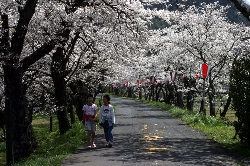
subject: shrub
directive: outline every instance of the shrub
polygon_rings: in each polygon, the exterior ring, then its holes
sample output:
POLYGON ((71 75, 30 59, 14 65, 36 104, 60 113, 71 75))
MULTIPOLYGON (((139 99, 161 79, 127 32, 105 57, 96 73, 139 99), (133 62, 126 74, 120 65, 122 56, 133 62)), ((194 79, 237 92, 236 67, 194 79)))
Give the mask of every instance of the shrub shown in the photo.
POLYGON ((230 92, 233 99, 232 105, 234 110, 236 111, 236 115, 239 121, 235 121, 234 124, 236 131, 238 134, 242 142, 249 144, 250 142, 250 59, 249 57, 245 57, 236 61, 235 61, 233 69, 231 73, 230 92))

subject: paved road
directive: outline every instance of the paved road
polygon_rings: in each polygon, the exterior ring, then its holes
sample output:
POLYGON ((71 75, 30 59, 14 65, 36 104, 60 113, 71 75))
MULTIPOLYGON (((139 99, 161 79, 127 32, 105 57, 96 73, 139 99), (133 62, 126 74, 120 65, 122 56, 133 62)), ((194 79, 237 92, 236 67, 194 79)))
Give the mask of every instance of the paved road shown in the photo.
POLYGON ((62 166, 133 166, 152 166, 154 165, 167 166, 225 166, 236 165, 236 160, 227 153, 227 151, 211 140, 202 133, 194 130, 186 126, 179 120, 172 117, 166 112, 158 108, 155 108, 139 102, 131 100, 116 98, 112 98, 111 103, 115 105, 116 111, 116 125, 113 131, 114 137, 114 143, 112 148, 105 148, 105 142, 104 135, 102 130, 97 132, 96 142, 97 148, 95 149, 87 149, 86 146, 81 147, 77 152, 65 160, 62 166))

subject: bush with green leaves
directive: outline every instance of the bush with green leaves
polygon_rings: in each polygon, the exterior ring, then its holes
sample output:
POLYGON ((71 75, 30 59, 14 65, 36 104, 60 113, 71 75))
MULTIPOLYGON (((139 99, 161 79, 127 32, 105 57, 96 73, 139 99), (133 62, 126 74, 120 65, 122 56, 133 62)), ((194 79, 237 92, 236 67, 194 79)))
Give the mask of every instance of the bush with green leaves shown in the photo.
POLYGON ((235 61, 233 69, 231 73, 231 79, 230 92, 233 99, 232 105, 234 110, 236 111, 236 116, 238 119, 238 121, 235 121, 234 124, 236 131, 238 134, 241 141, 245 143, 250 144, 250 56, 246 56, 236 61, 235 61))

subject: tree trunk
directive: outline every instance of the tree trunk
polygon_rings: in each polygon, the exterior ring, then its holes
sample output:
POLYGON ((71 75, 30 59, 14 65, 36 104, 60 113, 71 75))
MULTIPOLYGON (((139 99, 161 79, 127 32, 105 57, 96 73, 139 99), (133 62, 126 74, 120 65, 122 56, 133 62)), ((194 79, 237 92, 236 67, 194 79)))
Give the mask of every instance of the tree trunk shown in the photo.
POLYGON ((71 129, 71 127, 69 123, 69 121, 67 115, 66 107, 59 107, 57 110, 57 117, 59 125, 59 130, 61 135, 65 133, 70 129, 71 129))
POLYGON ((69 121, 67 117, 67 108, 66 89, 66 82, 64 78, 65 78, 65 67, 63 63, 63 48, 59 47, 58 47, 55 53, 53 54, 51 68, 51 76, 53 80, 55 91, 55 97, 57 109, 57 116, 59 123, 59 128, 60 134, 64 134, 66 132, 71 128, 70 125, 69 121))
POLYGON ((86 90, 84 88, 84 83, 80 80, 76 80, 76 81, 69 84, 70 89, 72 90, 73 94, 75 94, 73 98, 72 96, 72 103, 75 107, 76 109, 76 113, 79 121, 83 120, 82 119, 83 113, 82 108, 84 104, 85 98, 85 96, 87 96, 86 90))
POLYGON ((148 88, 145 84, 143 88, 144 94, 144 99, 147 100, 148 100, 148 88))
POLYGON ((127 97, 132 98, 132 87, 127 87, 127 93, 128 93, 127 97))
POLYGON ((200 113, 206 116, 206 110, 204 106, 204 100, 202 98, 201 103, 201 104, 199 112, 200 113))
POLYGON ((140 85, 139 90, 139 98, 141 101, 142 97, 142 87, 140 85))
POLYGON ((216 116, 215 113, 215 109, 214 96, 213 94, 209 93, 209 97, 210 111, 210 116, 216 116))
POLYGON ((169 94, 168 85, 169 84, 165 84, 164 88, 165 92, 164 98, 164 102, 168 104, 168 103, 167 99, 169 95, 167 94, 169 94))
POLYGON ((180 92, 177 92, 177 99, 178 107, 183 108, 184 108, 183 96, 183 92, 182 91, 178 91, 180 92))
MULTIPOLYGON (((4 14, 2 14, 1 17, 2 24, 2 28, 0 30, 2 32, 0 40, 0 55, 3 56, 7 55, 9 50, 10 45, 9 44, 9 32, 8 15, 4 14)), ((4 135, 5 138, 6 136, 6 121, 9 120, 5 118, 5 114, 6 110, 0 110, 0 121, 1 127, 3 131, 4 135)), ((2 96, 0 101, 1 103, 2 98, 2 96)))
POLYGON ((70 118, 71 122, 70 120, 71 124, 74 124, 76 120, 75 119, 75 115, 73 111, 73 105, 70 103, 67 108, 68 110, 66 111, 70 114, 70 118))
POLYGON ((166 101, 165 102, 170 105, 172 105, 174 102, 175 101, 174 97, 175 99, 174 94, 174 87, 170 84, 168 84, 168 94, 166 98, 166 101))
POLYGON ((115 87, 115 91, 114 89, 115 93, 115 95, 119 96, 117 95, 119 95, 119 91, 117 87, 115 87))
POLYGON ((50 115, 49 117, 50 121, 50 130, 48 131, 52 132, 53 130, 53 118, 51 114, 50 115))
POLYGON ((215 111, 215 100, 214 102, 215 98, 215 90, 213 82, 211 78, 211 71, 209 74, 209 82, 210 86, 209 89, 211 89, 210 92, 208 91, 209 100, 210 108, 210 116, 216 116, 215 111))
POLYGON ((193 111, 193 107, 194 103, 193 92, 190 90, 189 89, 187 96, 187 110, 191 111, 192 113, 193 111))
POLYGON ((3 35, 0 42, 0 51, 2 57, 4 57, 5 64, 3 65, 5 90, 5 108, 6 130, 6 157, 7 165, 12 165, 18 161, 22 158, 30 155, 37 146, 37 142, 31 125, 31 121, 28 115, 28 102, 26 96, 26 89, 22 81, 22 71, 20 67, 19 59, 24 41, 24 37, 27 31, 26 26, 33 15, 37 0, 32 2, 28 0, 26 6, 25 4, 24 13, 28 8, 30 10, 26 12, 27 16, 20 12, 20 19, 23 18, 18 23, 16 30, 13 36, 12 40, 11 49, 9 42, 10 41, 9 36, 8 15, 1 15, 2 25, 2 29, 3 35))
POLYGON ((173 86, 174 100, 174 105, 178 107, 179 106, 178 99, 178 89, 176 85, 175 84, 174 82, 173 86))
POLYGON ((28 114, 28 103, 27 99, 25 95, 26 89, 22 81, 22 75, 19 69, 15 63, 6 63, 4 66, 5 93, 6 97, 5 102, 6 120, 6 145, 7 153, 6 151, 7 164, 10 165, 15 163, 21 159, 21 158, 29 156, 33 151, 33 150, 37 148, 37 142, 31 125, 31 121, 29 121, 28 114))
POLYGON ((156 101, 160 101, 160 92, 161 92, 163 88, 161 84, 158 84, 156 90, 156 101))
POLYGON ((155 101, 158 102, 159 100, 159 93, 158 92, 159 86, 160 85, 156 84, 155 89, 155 101))
POLYGON ((152 101, 155 101, 155 86, 153 82, 151 86, 152 90, 151 88, 151 93, 152 101))
POLYGON ((205 101, 205 80, 203 77, 203 86, 202 99, 199 113, 201 113, 206 116, 205 102, 204 99, 205 101))
POLYGON ((221 117, 225 117, 226 114, 230 105, 232 99, 230 94, 227 100, 225 107, 224 105, 224 110, 223 111, 220 115, 221 117))
POLYGON ((166 101, 166 97, 165 84, 164 84, 162 88, 163 101, 164 103, 166 101))

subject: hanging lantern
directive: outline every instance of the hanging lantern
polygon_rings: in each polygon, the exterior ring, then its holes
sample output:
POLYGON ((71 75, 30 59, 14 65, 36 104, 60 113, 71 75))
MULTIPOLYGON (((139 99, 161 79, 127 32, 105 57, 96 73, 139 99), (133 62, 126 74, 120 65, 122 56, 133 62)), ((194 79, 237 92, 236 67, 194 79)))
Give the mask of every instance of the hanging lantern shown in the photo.
POLYGON ((154 76, 151 76, 150 79, 150 83, 154 83, 155 81, 155 80, 154 76))
POLYGON ((177 72, 175 71, 171 72, 170 71, 171 80, 174 81, 176 80, 177 72))
POLYGON ((199 74, 197 72, 195 75, 196 80, 197 79, 199 78, 199 74))
POLYGON ((210 66, 207 64, 205 63, 201 65, 201 77, 204 79, 206 79, 210 69, 210 66))
POLYGON ((129 82, 125 82, 127 83, 124 84, 126 87, 129 86, 129 82))
POLYGON ((136 80, 137 84, 140 84, 140 80, 138 79, 136 80))

